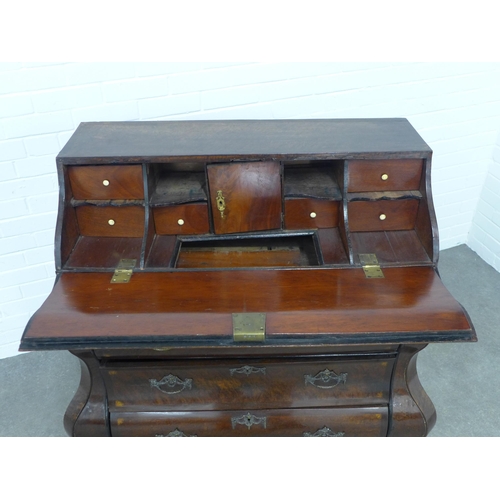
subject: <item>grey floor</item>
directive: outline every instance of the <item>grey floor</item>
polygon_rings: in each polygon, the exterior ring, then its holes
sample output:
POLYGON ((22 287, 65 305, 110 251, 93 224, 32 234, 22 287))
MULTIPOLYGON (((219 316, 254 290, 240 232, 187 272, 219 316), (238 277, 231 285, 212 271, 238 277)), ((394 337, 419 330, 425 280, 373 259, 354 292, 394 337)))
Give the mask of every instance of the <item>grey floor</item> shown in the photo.
MULTIPOLYGON (((418 371, 422 384, 431 398, 437 410, 437 423, 429 436, 500 436, 500 372, 499 368, 500 350, 500 274, 488 265, 466 246, 461 246, 440 252, 439 270, 444 283, 455 297, 467 310, 476 328, 479 341, 475 343, 431 344, 419 354, 418 371)), ((79 384, 80 369, 78 360, 67 352, 34 352, 0 360, 0 436, 65 436, 62 422, 64 413, 79 384)))

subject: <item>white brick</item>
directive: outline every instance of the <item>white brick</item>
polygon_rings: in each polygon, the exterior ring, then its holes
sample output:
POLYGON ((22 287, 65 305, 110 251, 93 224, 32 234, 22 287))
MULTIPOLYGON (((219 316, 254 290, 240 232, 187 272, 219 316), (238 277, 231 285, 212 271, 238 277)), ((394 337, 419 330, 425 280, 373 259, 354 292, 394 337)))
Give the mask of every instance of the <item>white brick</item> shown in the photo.
POLYGON ((9 219, 13 217, 17 217, 26 215, 30 214, 28 208, 24 199, 15 199, 17 200, 0 201, 0 221, 3 220, 9 219))
POLYGON ((23 296, 21 290, 19 286, 14 286, 12 287, 0 288, 0 304, 8 301, 9 300, 14 300, 21 299, 23 296))
POLYGON ((79 108, 98 105, 103 102, 101 87, 98 85, 89 85, 80 87, 72 87, 43 92, 34 94, 32 97, 36 113, 41 113, 79 108))
MULTIPOLYGON (((75 124, 75 129, 81 122, 102 121, 114 121, 123 120, 121 121, 135 120, 139 119, 138 105, 136 101, 133 100, 110 104, 105 104, 98 106, 77 109, 72 111, 73 120, 75 124)), ((69 139, 73 132, 72 130, 70 134, 68 131, 67 138, 69 139)), ((67 140, 63 142, 62 147, 67 141, 67 140)))
POLYGON ((32 178, 32 177, 50 174, 55 178, 57 174, 56 161, 55 162, 56 153, 51 155, 31 157, 19 160, 14 162, 15 167, 18 177, 25 178, 32 178))
POLYGON ((169 94, 182 94, 225 88, 230 87, 231 69, 229 68, 222 68, 218 69, 203 71, 196 73, 183 73, 169 76, 168 85, 169 94))
POLYGON ((26 150, 22 140, 11 140, 7 141, 0 141, 0 158, 2 162, 9 160, 13 160, 23 158, 27 156, 26 150))
POLYGON ((29 197, 37 195, 41 193, 49 193, 57 190, 58 188, 57 176, 55 174, 51 175, 43 175, 36 177, 21 179, 0 183, 0 199, 4 200, 29 197))
POLYGON ((171 115, 187 113, 200 110, 200 95, 195 93, 196 94, 188 94, 151 99, 143 99, 138 102, 140 119, 146 119, 162 117, 167 117, 171 115))
POLYGON ((38 247, 42 247, 55 244, 54 243, 55 235, 55 225, 54 228, 34 233, 33 236, 35 237, 36 243, 38 247))
MULTIPOLYGON (((3 341, 6 337, 3 336, 9 333, 14 334, 16 333, 11 330, 17 330, 17 334, 19 339, 20 339, 23 332, 30 317, 32 313, 30 310, 25 313, 17 316, 10 316, 6 318, 2 318, 1 323, 2 330, 0 331, 6 332, 2 334, 2 339, 3 341)), ((13 339, 9 334, 8 342, 11 342, 15 340, 15 336, 13 339)))
POLYGON ((227 89, 203 92, 201 95, 202 108, 206 110, 239 105, 245 105, 259 102, 259 92, 257 86, 243 86, 241 87, 235 87, 227 89))
POLYGON ((24 95, 8 95, 0 98, 0 118, 4 118, 29 114, 33 112, 33 105, 31 100, 28 96, 24 95))
POLYGON ((0 73, 10 71, 18 70, 22 68, 23 67, 22 63, 12 62, 0 62, 0 73))
MULTIPOLYGON (((5 254, 22 251, 25 250, 35 248, 39 245, 36 240, 35 236, 30 234, 23 234, 23 235, 6 238, 1 238, 2 249, 2 253, 5 254)), ((6 286, 1 280, 2 286, 6 286)))
POLYGON ((4 320, 10 317, 15 317, 21 315, 27 311, 34 312, 39 309, 39 308, 45 300, 47 296, 43 295, 41 296, 25 298, 20 300, 12 301, 5 303, 0 305, 0 312, 2 313, 4 320))
POLYGON ((8 237, 32 233, 37 231, 51 228, 55 226, 56 216, 56 212, 49 212, 51 213, 38 214, 34 214, 24 217, 15 218, 0 222, 0 230, 4 236, 8 237))
POLYGON ((168 94, 168 77, 158 77, 156 78, 149 78, 119 81, 108 83, 104 83, 102 87, 105 102, 114 102, 141 99, 152 97, 160 97, 168 94))
MULTIPOLYGON (((3 342, 2 337, 0 337, 0 359, 3 359, 11 357, 22 354, 22 353, 18 352, 19 344, 19 340, 17 340, 14 342, 3 342)), ((21 337, 22 332, 19 333, 19 338, 21 337)))
POLYGON ((33 68, 24 68, 20 70, 15 70, 3 73, 0 79, 0 94, 9 94, 30 91, 34 91, 51 88, 64 86, 64 64, 58 64, 49 66, 33 68))
POLYGON ((57 192, 54 192, 46 194, 42 194, 27 198, 26 201, 30 213, 38 213, 53 212, 57 211, 58 207, 58 203, 59 197, 57 192))
POLYGON ((268 83, 259 85, 259 101, 265 101, 285 99, 305 96, 310 95, 314 80, 313 78, 304 78, 300 79, 296 79, 279 82, 268 83))
POLYGON ((211 120, 220 119, 272 119, 276 117, 273 115, 272 106, 268 103, 261 103, 263 104, 258 104, 210 110, 194 113, 181 117, 184 119, 213 119, 211 120))
POLYGON ((23 255, 24 255, 27 265, 34 265, 42 263, 50 263, 53 267, 54 263, 54 244, 34 249, 24 251, 23 255))
POLYGON ((53 288, 54 284, 54 279, 51 277, 43 280, 35 281, 20 285, 20 290, 22 297, 43 296, 41 295, 48 296, 53 288))
POLYGON ((73 122, 70 111, 61 111, 59 112, 35 114, 27 116, 10 118, 6 127, 6 137, 10 139, 17 138, 27 137, 35 135, 45 134, 59 132, 66 130, 70 130, 74 129, 73 122))
POLYGON ((19 269, 23 268, 26 264, 26 259, 22 253, 13 253, 5 255, 0 254, 0 273, 3 272, 19 269))
POLYGON ((31 282, 31 281, 40 280, 48 277, 46 270, 44 265, 38 265, 36 266, 30 266, 23 269, 12 271, 0 273, 0 282, 3 284, 1 285, 6 287, 18 285, 31 282))
POLYGON ((165 75, 180 74, 188 72, 198 72, 205 66, 199 63, 191 62, 140 62, 138 63, 134 63, 135 69, 135 76, 140 77, 158 75, 165 75))
POLYGON ((3 181, 13 180, 17 178, 17 173, 14 167, 14 163, 12 162, 2 162, 4 163, 0 163, 0 182, 3 181))
POLYGON ((30 156, 36 156, 51 155, 56 156, 60 149, 58 134, 51 134, 47 135, 43 135, 28 137, 23 139, 24 145, 27 151, 30 156))

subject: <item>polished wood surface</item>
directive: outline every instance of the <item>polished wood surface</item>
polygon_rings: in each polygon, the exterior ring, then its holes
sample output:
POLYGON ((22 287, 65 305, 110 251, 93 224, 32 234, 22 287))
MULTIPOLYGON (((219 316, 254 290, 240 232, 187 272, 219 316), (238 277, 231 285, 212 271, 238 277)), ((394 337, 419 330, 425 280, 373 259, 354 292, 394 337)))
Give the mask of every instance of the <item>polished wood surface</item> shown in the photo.
POLYGON ((174 435, 197 436, 251 437, 266 436, 300 437, 326 434, 331 435, 366 437, 386 436, 388 424, 388 408, 383 407, 303 409, 288 410, 284 409, 264 410, 249 412, 242 410, 150 413, 144 412, 111 412, 111 436, 134 436, 169 437, 170 432, 174 435))
POLYGON ((476 341, 476 334, 466 312, 444 287, 437 272, 439 241, 431 191, 431 150, 406 119, 243 120, 82 123, 56 159, 60 191, 55 243, 57 279, 53 291, 28 324, 19 349, 70 349, 82 362, 82 382, 65 416, 65 430, 74 436, 427 436, 436 419, 435 408, 420 384, 416 370, 417 354, 429 342, 476 341), (265 336, 254 342, 239 342, 233 336, 233 313, 265 314, 265 336), (122 259, 135 259, 129 283, 111 282, 112 275, 122 259), (374 254, 384 277, 371 278, 369 266, 363 269, 360 254, 374 254))
POLYGON ((348 192, 383 191, 407 190, 419 190, 423 167, 423 160, 395 159, 386 159, 382 160, 353 160, 349 161, 349 183, 348 192))
POLYGON ((365 231, 386 231, 409 230, 414 229, 419 203, 417 200, 381 200, 379 201, 353 201, 348 204, 349 227, 352 232, 365 231))
POLYGON ((82 206, 75 209, 81 236, 120 237, 143 237, 145 224, 145 215, 144 208, 135 206, 121 207, 106 207, 82 206))
POLYGON ((103 373, 109 393, 109 403, 111 410, 129 411, 134 409, 142 411, 228 409, 232 408, 253 409, 336 406, 358 405, 383 405, 389 403, 389 390, 394 358, 370 359, 347 359, 329 358, 325 356, 311 360, 310 358, 241 359, 237 360, 218 359, 188 362, 184 361, 144 362, 131 363, 123 362, 106 362, 103 373), (170 384, 160 385, 166 376, 170 376, 170 384), (333 372, 322 381, 321 377, 327 371, 333 372))
POLYGON ((269 161, 267 162, 255 162, 212 165, 207 166, 214 229, 216 234, 220 234, 277 229, 281 228, 282 197, 281 190, 281 168, 279 163, 269 161), (217 199, 220 192, 224 197, 225 209, 221 212, 218 208, 217 199))
POLYGON ((159 235, 196 234, 202 234, 209 233, 209 217, 207 203, 190 203, 173 206, 153 208, 155 233, 159 235))
POLYGON ((111 199, 144 199, 142 165, 109 165, 107 166, 89 166, 76 168, 72 167, 67 168, 74 198, 83 200, 88 199, 102 200, 111 199))
POLYGON ((232 312, 267 312, 266 338, 285 342, 295 338, 325 339, 334 334, 333 343, 349 342, 349 337, 369 339, 382 338, 394 342, 401 342, 417 333, 428 339, 473 340, 475 335, 461 307, 446 289, 433 268, 384 268, 385 279, 367 279, 362 269, 262 270, 159 273, 135 273, 127 285, 110 285, 111 273, 64 274, 59 279, 43 308, 36 313, 23 340, 26 346, 37 345, 37 341, 48 346, 64 340, 94 345, 97 338, 101 344, 114 339, 148 339, 188 338, 232 337, 232 312))
POLYGON ((338 227, 340 203, 337 201, 319 200, 308 198, 297 198, 285 200, 284 221, 285 219, 285 229, 306 229, 329 228, 338 227))

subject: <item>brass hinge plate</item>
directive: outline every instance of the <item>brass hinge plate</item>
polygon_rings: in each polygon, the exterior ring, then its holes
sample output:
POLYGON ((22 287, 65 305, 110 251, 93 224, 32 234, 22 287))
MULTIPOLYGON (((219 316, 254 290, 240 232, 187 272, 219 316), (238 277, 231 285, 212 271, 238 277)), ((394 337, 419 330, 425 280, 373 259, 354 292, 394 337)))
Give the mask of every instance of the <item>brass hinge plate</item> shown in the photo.
POLYGON ((266 313, 232 313, 233 327, 233 340, 236 342, 261 342, 265 341, 265 336, 266 330, 265 326, 266 320, 266 313))
POLYGON ((381 269, 377 258, 375 254, 359 254, 360 261, 364 271, 366 278, 383 278, 385 277, 381 269))
POLYGON ((130 280, 133 273, 133 270, 136 264, 136 259, 121 259, 116 269, 115 270, 110 283, 117 284, 128 283, 130 280))

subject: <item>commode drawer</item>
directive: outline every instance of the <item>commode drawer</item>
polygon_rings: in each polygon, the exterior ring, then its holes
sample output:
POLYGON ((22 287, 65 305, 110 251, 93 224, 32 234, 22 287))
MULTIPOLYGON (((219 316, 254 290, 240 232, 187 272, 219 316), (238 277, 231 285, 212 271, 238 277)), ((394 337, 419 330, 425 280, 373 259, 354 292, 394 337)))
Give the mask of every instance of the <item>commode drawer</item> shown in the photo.
POLYGON ((185 204, 163 207, 155 207, 153 210, 154 221, 157 234, 164 235, 189 234, 205 234, 209 232, 209 224, 208 207, 206 203, 194 203, 190 204, 185 204))
POLYGON ((74 166, 68 167, 68 174, 74 198, 83 200, 88 199, 93 199, 97 200, 106 199, 144 199, 144 192, 142 170, 142 165, 115 165, 111 166, 74 166))
POLYGON ((419 204, 419 200, 411 199, 406 200, 390 200, 368 201, 353 201, 348 204, 348 217, 350 230, 354 232, 359 231, 382 231, 409 230, 414 229, 419 204))
POLYGON ((306 409, 292 410, 284 409, 247 411, 243 410, 221 411, 146 413, 111 412, 111 435, 121 437, 129 436, 174 437, 200 437, 207 436, 242 437, 273 436, 296 437, 379 437, 387 436, 388 424, 388 406, 380 407, 316 409, 306 409))
POLYGON ((285 200, 285 214, 284 218, 285 224, 285 229, 305 229, 328 228, 338 227, 340 202, 338 201, 311 199, 313 198, 296 198, 285 200))
POLYGON ((353 160, 349 161, 348 166, 349 177, 348 188, 348 192, 389 191, 402 191, 419 190, 421 178, 422 173, 423 161, 419 159, 415 160, 411 159, 390 159, 388 160, 353 160))
POLYGON ((75 209, 81 236, 123 237, 142 237, 144 232, 145 216, 143 207, 132 206, 126 207, 110 207, 80 206, 75 209))
POLYGON ((281 362, 277 361, 262 362, 249 360, 241 361, 212 361, 204 363, 166 362, 109 363, 103 368, 109 399, 110 408, 132 411, 187 410, 203 410, 241 408, 309 407, 351 405, 384 404, 388 403, 390 380, 394 359, 335 360, 326 358, 321 360, 306 362, 302 360, 281 362))

